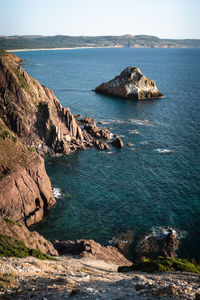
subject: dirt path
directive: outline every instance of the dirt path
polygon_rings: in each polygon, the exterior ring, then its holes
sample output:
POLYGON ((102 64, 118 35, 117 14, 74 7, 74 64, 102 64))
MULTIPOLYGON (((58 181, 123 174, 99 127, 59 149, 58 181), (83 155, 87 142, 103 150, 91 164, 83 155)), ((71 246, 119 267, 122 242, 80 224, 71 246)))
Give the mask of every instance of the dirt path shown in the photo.
POLYGON ((152 300, 157 299, 200 299, 196 298, 198 293, 200 294, 200 276, 195 274, 174 272, 175 273, 149 274, 136 272, 125 274, 117 272, 117 265, 106 263, 102 261, 85 258, 65 257, 59 257, 57 261, 42 261, 32 257, 22 258, 0 258, 0 273, 5 280, 0 278, 0 299, 36 299, 40 300, 85 299, 104 299, 108 300, 115 299, 148 299, 152 300), (6 280, 6 276, 11 278, 6 280), (6 275, 9 273, 13 275, 6 275))

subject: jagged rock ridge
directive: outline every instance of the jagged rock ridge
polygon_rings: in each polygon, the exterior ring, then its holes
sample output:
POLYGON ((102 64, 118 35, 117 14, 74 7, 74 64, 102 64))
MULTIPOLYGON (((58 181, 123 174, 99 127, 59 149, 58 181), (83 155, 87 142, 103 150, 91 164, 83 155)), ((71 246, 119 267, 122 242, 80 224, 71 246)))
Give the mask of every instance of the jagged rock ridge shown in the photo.
POLYGON ((95 138, 106 138, 100 131, 98 137, 88 133, 90 128, 80 128, 75 118, 68 108, 64 108, 51 90, 41 84, 26 73, 19 64, 21 61, 18 57, 13 54, 7 54, 7 53, 0 58, 0 116, 6 125, 27 145, 36 149, 38 153, 42 155, 46 154, 61 153, 68 154, 79 149, 85 149, 95 144, 95 138))
POLYGON ((119 76, 117 76, 113 79, 107 82, 103 83, 95 88, 95 92, 114 96, 135 99, 144 99, 159 98, 163 96, 158 89, 154 81, 150 79, 143 75, 139 68, 130 66, 121 72, 119 76))

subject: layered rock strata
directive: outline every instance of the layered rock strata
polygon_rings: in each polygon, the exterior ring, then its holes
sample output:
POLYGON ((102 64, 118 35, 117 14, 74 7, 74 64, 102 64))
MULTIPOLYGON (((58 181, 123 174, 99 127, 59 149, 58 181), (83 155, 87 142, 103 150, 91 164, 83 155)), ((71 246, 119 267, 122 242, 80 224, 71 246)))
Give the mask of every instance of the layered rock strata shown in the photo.
POLYGON ((81 128, 78 124, 79 123, 68 108, 63 107, 52 91, 27 74, 19 64, 21 61, 18 57, 10 53, 0 57, 0 116, 6 125, 29 147, 34 147, 39 154, 43 155, 48 154, 59 153, 68 154, 73 151, 85 149, 94 145, 96 139, 107 139, 109 134, 97 127, 95 123, 92 125, 87 121, 95 121, 89 118, 84 120, 85 128, 81 128))
POLYGON ((111 95, 112 96, 128 98, 135 99, 144 99, 159 98, 163 96, 158 89, 154 81, 150 79, 143 75, 139 68, 130 66, 121 72, 119 76, 117 76, 113 79, 107 82, 103 83, 95 88, 95 92, 103 94, 111 95))

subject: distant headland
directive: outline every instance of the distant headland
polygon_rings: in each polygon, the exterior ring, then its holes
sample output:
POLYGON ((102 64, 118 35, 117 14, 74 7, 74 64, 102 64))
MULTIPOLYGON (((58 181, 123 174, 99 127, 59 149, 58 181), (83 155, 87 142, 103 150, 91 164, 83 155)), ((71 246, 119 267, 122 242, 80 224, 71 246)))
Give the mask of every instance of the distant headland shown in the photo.
POLYGON ((135 35, 135 36, 127 34, 128 35, 112 36, 67 36, 63 35, 49 36, 27 35, 19 36, 20 35, 8 36, 0 36, 0 49, 9 50, 29 50, 62 49, 85 48, 99 48, 103 47, 130 48, 200 48, 200 39, 162 39, 155 36, 143 35, 135 35))

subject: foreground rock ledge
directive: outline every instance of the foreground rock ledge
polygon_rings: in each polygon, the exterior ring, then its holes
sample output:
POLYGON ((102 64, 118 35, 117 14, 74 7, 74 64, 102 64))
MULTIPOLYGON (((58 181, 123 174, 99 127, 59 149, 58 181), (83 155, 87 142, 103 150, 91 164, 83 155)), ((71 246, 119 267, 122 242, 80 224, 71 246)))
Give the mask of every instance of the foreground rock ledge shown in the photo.
POLYGON ((103 83, 95 88, 95 92, 108 95, 133 99, 144 99, 159 98, 164 96, 160 93, 160 92, 156 86, 155 82, 152 80, 143 75, 139 68, 130 66, 121 72, 119 76, 117 76, 113 79, 107 82, 103 83))

